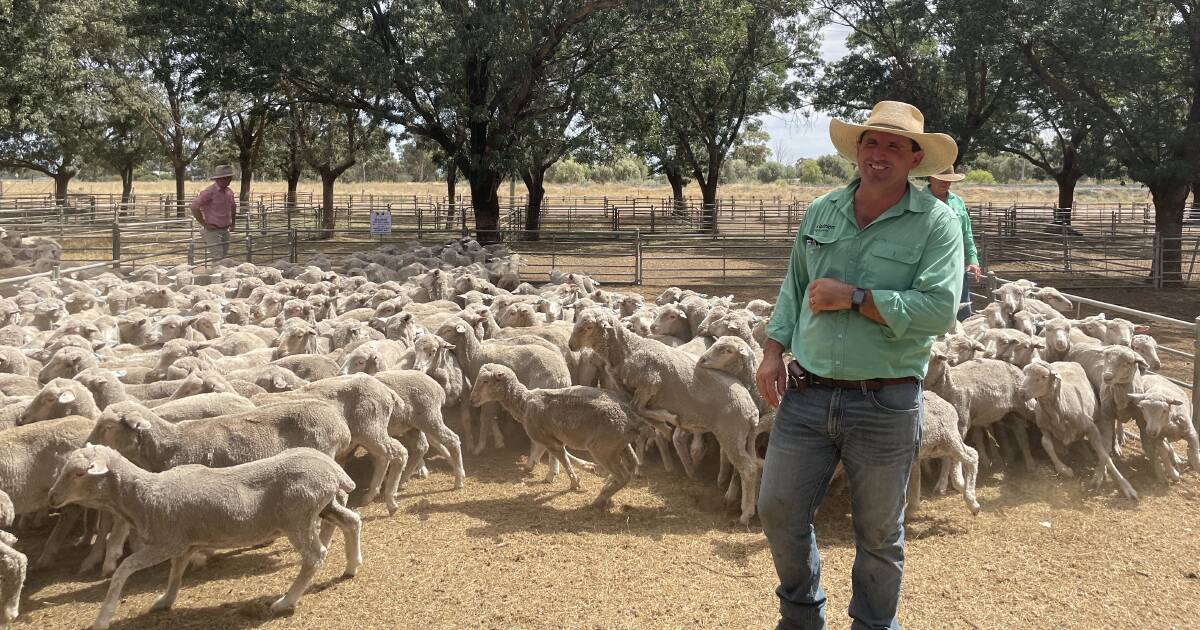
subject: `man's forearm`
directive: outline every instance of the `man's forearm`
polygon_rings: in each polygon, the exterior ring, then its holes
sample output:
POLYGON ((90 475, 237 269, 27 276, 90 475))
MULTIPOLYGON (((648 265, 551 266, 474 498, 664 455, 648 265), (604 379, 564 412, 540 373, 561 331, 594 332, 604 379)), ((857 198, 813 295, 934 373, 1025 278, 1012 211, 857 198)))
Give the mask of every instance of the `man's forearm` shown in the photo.
POLYGON ((767 338, 763 345, 763 357, 764 361, 768 359, 780 359, 785 349, 784 346, 774 339, 767 338))

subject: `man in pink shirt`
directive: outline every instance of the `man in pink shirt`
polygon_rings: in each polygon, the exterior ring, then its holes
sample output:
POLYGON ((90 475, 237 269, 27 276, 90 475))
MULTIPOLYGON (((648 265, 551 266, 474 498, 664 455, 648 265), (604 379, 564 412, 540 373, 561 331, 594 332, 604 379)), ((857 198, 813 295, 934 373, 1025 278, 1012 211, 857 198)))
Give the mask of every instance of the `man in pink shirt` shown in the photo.
POLYGON ((236 199, 230 187, 233 176, 233 168, 228 165, 219 165, 211 179, 215 182, 203 190, 190 205, 193 216, 201 226, 203 242, 211 260, 215 262, 227 258, 229 238, 229 230, 236 218, 236 199))

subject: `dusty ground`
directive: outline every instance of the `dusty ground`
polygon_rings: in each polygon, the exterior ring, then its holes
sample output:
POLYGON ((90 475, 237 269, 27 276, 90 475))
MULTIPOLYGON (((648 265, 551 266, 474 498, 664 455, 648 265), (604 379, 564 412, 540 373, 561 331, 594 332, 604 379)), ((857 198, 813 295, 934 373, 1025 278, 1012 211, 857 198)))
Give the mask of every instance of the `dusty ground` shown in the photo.
MULTIPOLYGON (((145 612, 165 582, 166 565, 142 572, 130 581, 114 629, 474 627, 489 628, 769 628, 775 615, 774 572, 760 527, 739 527, 735 513, 721 505, 712 456, 696 481, 665 471, 652 456, 644 476, 616 496, 617 508, 604 514, 584 507, 601 486, 598 478, 584 475, 584 493, 569 493, 565 476, 548 486, 536 483, 545 467, 528 476, 522 472, 519 429, 509 426, 513 449, 468 458, 468 488, 454 492, 446 463, 435 459, 431 478, 413 481, 405 490, 401 511, 391 518, 379 504, 363 508, 365 566, 356 579, 341 581, 341 544, 336 542, 314 588, 293 617, 271 619, 265 608, 294 578, 298 559, 286 543, 219 555, 207 567, 189 571, 176 609, 162 614, 145 612)), ((1034 475, 1015 470, 981 473, 979 495, 984 513, 972 518, 957 495, 928 498, 908 525, 909 552, 900 619, 908 628, 1193 628, 1200 616, 1200 476, 1191 471, 1171 489, 1155 483, 1135 452, 1121 465, 1143 499, 1136 505, 1120 498, 1111 484, 1098 493, 1085 489, 1080 479, 1090 475, 1091 457, 1076 448, 1076 479, 1057 478, 1043 456, 1034 475)), ((17 628, 81 628, 92 621, 108 582, 73 574, 81 554, 75 552, 47 571, 32 571, 17 628)), ((845 628, 854 540, 845 496, 829 497, 818 516, 831 628, 845 628)), ((1176 316, 1197 312, 1198 293, 1122 290, 1088 295, 1176 316)), ((739 298, 773 297, 771 289, 733 289, 739 298)), ((41 537, 32 534, 21 542, 26 552, 40 549, 41 537)), ((1156 328, 1155 333, 1183 343, 1183 336, 1156 328)), ((1168 372, 1183 377, 1184 365, 1168 363, 1168 372)), ((662 287, 639 287, 646 296, 655 296, 662 287)))

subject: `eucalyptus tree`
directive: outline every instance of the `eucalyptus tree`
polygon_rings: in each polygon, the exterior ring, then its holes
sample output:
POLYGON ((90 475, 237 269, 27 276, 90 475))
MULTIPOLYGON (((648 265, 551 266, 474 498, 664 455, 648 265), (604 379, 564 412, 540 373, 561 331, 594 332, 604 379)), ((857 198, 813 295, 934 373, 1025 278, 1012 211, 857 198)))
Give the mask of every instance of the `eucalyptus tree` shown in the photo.
POLYGON ((1155 2, 1135 0, 1048 0, 1040 5, 1042 12, 1020 44, 1021 52, 1043 86, 1064 101, 1093 115, 1106 130, 1110 149, 1132 179, 1147 185, 1154 203, 1156 232, 1162 242, 1161 273, 1165 284, 1176 286, 1183 284, 1181 254, 1183 213, 1188 194, 1200 168, 1200 1, 1155 2))
POLYGON ((102 119, 103 137, 90 148, 90 154, 95 161, 117 173, 121 180, 122 187, 121 200, 122 204, 128 204, 131 200, 135 170, 158 152, 158 148, 141 119, 117 103, 107 102, 102 119))
POLYGON ((355 109, 312 103, 294 102, 290 109, 300 155, 311 169, 317 173, 322 182, 322 198, 319 225, 328 234, 335 228, 334 187, 336 180, 357 162, 362 155, 387 143, 387 134, 381 129, 380 120, 355 109))

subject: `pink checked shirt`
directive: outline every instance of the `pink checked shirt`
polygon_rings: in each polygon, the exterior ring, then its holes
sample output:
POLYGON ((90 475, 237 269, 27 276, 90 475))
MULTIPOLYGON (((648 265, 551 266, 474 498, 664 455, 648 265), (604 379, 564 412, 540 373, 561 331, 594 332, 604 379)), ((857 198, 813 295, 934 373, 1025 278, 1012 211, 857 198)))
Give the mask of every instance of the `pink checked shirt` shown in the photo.
POLYGON ((236 199, 231 187, 227 187, 223 190, 214 182, 200 193, 192 202, 191 209, 200 209, 205 222, 218 228, 225 228, 231 226, 233 214, 236 209, 236 199))

